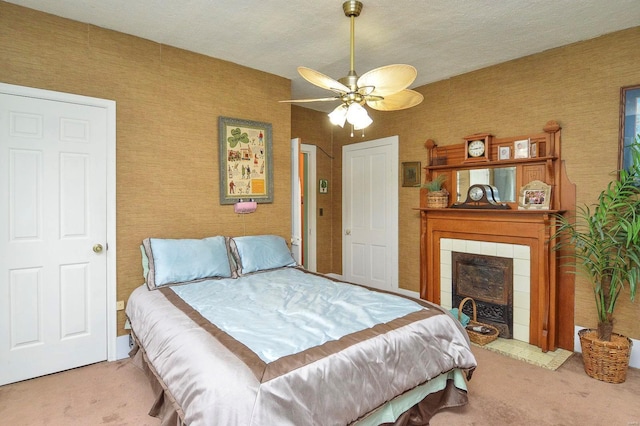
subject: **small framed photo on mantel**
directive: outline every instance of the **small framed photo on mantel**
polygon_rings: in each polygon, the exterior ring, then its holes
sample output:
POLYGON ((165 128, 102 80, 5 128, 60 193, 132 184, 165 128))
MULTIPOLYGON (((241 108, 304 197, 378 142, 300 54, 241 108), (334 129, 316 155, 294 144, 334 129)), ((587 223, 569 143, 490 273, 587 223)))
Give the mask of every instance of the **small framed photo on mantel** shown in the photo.
POLYGON ((541 181, 535 180, 525 185, 520 189, 518 207, 519 210, 549 210, 551 202, 551 186, 541 181))
POLYGON ((514 159, 518 159, 529 158, 530 139, 524 139, 522 140, 518 140, 514 141, 514 159))
POLYGON ((498 151, 498 159, 501 160, 509 160, 511 157, 511 148, 508 146, 499 146, 498 151))

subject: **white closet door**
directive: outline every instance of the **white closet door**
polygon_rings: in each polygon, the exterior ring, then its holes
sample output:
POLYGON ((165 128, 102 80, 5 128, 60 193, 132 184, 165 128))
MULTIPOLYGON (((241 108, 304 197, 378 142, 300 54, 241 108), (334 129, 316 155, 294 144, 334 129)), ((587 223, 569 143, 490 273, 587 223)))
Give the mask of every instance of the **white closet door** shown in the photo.
POLYGON ((386 290, 396 291, 398 287, 398 136, 343 146, 343 197, 342 201, 343 211, 343 275, 345 280, 386 290))
POLYGON ((104 108, 0 93, 0 366, 0 385, 85 365, 107 359, 107 284, 106 239, 107 222, 106 185, 107 113, 104 108))

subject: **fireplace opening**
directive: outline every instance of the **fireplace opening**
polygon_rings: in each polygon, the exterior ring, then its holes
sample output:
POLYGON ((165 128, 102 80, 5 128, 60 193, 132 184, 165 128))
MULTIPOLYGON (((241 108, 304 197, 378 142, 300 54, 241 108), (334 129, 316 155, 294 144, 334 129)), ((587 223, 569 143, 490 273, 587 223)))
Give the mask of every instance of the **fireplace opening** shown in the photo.
MULTIPOLYGON (((513 259, 500 257, 458 252, 452 251, 452 305, 456 308, 465 297, 472 297, 476 303, 477 311, 477 321, 492 325, 499 330, 499 337, 513 339, 513 259)), ((466 303, 462 311, 473 319, 473 312, 471 303, 466 303)))

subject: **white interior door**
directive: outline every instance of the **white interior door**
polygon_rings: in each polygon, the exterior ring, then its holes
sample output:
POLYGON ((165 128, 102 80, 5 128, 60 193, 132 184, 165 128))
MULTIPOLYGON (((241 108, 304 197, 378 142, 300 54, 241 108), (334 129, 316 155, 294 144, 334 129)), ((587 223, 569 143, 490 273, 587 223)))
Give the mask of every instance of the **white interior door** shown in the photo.
POLYGON ((301 266, 303 262, 303 250, 302 246, 303 242, 302 231, 302 184, 300 180, 300 138, 291 139, 291 225, 291 250, 295 261, 301 266))
POLYGON ((394 136, 372 141, 343 146, 343 272, 344 280, 395 292, 398 287, 398 137, 394 136))
POLYGON ((291 234, 291 248, 294 259, 308 270, 315 272, 317 268, 316 247, 316 194, 317 190, 316 181, 316 149, 315 145, 302 144, 299 138, 291 139, 291 216, 292 229, 291 234), (301 182, 300 175, 305 176, 305 182, 301 182))
POLYGON ((26 379, 104 360, 108 358, 107 289, 107 148, 109 112, 105 108, 11 94, 0 93, 0 364, 0 385, 26 379))
POLYGON ((316 161, 316 145, 302 144, 300 146, 304 161, 304 170, 305 182, 303 186, 303 203, 302 208, 304 219, 302 229, 305 265, 306 269, 315 272, 317 271, 317 237, 316 226, 317 204, 317 184, 316 161))

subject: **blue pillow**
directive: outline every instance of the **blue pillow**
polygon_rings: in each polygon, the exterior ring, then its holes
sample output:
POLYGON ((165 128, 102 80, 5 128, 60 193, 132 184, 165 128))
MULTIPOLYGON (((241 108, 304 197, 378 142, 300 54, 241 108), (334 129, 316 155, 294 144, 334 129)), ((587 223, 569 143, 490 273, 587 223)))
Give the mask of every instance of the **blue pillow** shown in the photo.
POLYGON ((141 244, 140 247, 142 259, 143 275, 145 281, 149 271, 149 261, 143 244, 141 244))
POLYGON ((254 272, 290 266, 296 266, 296 263, 283 237, 272 235, 260 235, 254 236, 233 237, 231 240, 231 250, 236 260, 238 276, 254 272))
POLYGON ((143 241, 148 263, 148 271, 146 277, 147 286, 152 290, 162 286, 187 283, 206 279, 219 278, 232 278, 232 271, 226 243, 223 235, 201 239, 170 239, 148 238, 143 241))

